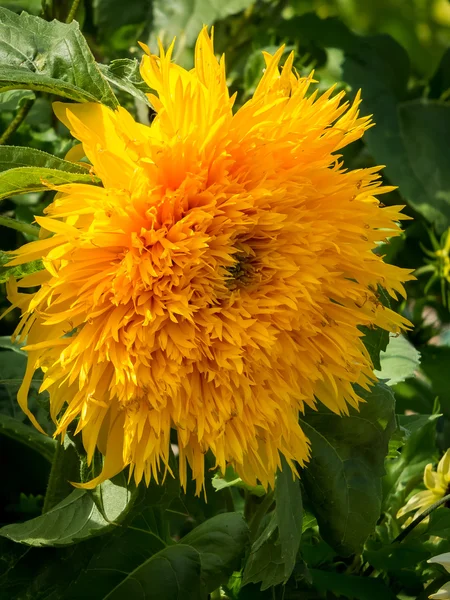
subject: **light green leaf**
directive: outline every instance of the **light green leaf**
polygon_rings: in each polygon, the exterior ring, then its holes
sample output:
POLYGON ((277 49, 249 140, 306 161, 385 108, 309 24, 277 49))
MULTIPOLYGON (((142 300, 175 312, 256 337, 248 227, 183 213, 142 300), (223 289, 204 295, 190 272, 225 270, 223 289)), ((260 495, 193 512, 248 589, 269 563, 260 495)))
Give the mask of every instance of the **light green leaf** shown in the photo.
POLYGON ((249 529, 242 516, 238 513, 227 513, 217 515, 198 526, 181 540, 182 544, 191 546, 200 553, 201 565, 201 578, 207 592, 211 592, 222 584, 226 582, 233 572, 240 570, 240 564, 249 540, 249 529))
POLYGON ((380 379, 385 380, 387 385, 392 386, 408 378, 413 376, 420 363, 420 354, 404 335, 391 335, 386 351, 380 353, 380 358, 381 370, 375 371, 375 375, 380 379))
POLYGON ((343 556, 360 552, 366 539, 373 531, 380 515, 382 495, 381 480, 384 473, 384 459, 388 452, 388 442, 395 427, 394 400, 392 393, 385 385, 377 384, 369 392, 359 389, 359 393, 366 402, 360 404, 360 411, 352 409, 349 416, 339 416, 323 408, 308 413, 300 422, 312 445, 310 462, 302 473, 302 482, 309 499, 309 504, 317 519, 322 537, 331 547, 343 556))
POLYGON ((86 172, 80 173, 63 171, 56 169, 40 167, 19 167, 0 172, 0 200, 7 198, 13 195, 36 191, 49 190, 49 185, 59 185, 69 183, 75 183, 94 184, 99 182, 99 179, 86 172))
POLYGON ((131 95, 143 103, 150 107, 152 106, 144 92, 150 92, 150 90, 140 75, 139 66, 139 62, 135 59, 118 59, 113 61, 108 65, 97 64, 103 75, 111 85, 131 95))
POLYGON ((125 476, 117 476, 114 481, 107 481, 99 486, 103 508, 102 513, 98 508, 92 494, 86 490, 76 489, 65 499, 43 515, 23 523, 8 525, 0 529, 0 535, 17 542, 31 546, 62 546, 69 545, 106 532, 115 528, 110 522, 117 522, 124 514, 129 504, 131 495, 126 486, 125 476), (106 521, 103 515, 107 517, 106 521))
POLYGON ((200 555, 193 547, 179 544, 165 548, 151 557, 132 572, 107 595, 103 600, 122 600, 126 598, 138 598, 142 600, 198 600, 202 599, 200 587, 201 560, 200 555))
POLYGON ((230 0, 226 2, 219 0, 174 0, 169 3, 163 0, 153 0, 153 19, 152 28, 155 36, 160 36, 167 42, 171 42, 173 37, 177 36, 182 45, 189 47, 193 45, 203 25, 212 25, 215 21, 237 13, 248 8, 254 0, 230 0))
POLYGON ((85 39, 81 33, 77 21, 67 24, 56 21, 47 22, 40 18, 23 13, 19 15, 0 7, 0 91, 15 89, 29 89, 59 95, 79 102, 96 101, 115 108, 118 103, 108 83, 100 72, 85 39))
POLYGON ((41 433, 33 427, 5 414, 0 413, 0 435, 4 435, 19 442, 28 446, 39 453, 50 462, 52 462, 57 443, 52 437, 46 436, 41 433))
POLYGON ((263 486, 259 485, 255 486, 251 486, 247 484, 240 478, 232 467, 228 466, 225 473, 223 477, 222 477, 217 474, 213 477, 211 481, 213 488, 217 491, 219 491, 226 488, 235 487, 243 489, 250 491, 253 495, 258 496, 262 496, 266 493, 263 486))
POLYGON ((12 259, 12 255, 8 254, 4 252, 0 251, 0 283, 4 283, 8 281, 11 277, 20 278, 24 276, 32 273, 42 269, 43 265, 41 260, 34 261, 21 265, 9 267, 4 266, 12 259))
POLYGON ((15 168, 26 167, 37 167, 42 168, 55 169, 70 173, 81 174, 88 175, 88 164, 84 167, 78 164, 64 160, 42 151, 32 148, 17 146, 12 146, 2 145, 0 148, 0 172, 15 168))

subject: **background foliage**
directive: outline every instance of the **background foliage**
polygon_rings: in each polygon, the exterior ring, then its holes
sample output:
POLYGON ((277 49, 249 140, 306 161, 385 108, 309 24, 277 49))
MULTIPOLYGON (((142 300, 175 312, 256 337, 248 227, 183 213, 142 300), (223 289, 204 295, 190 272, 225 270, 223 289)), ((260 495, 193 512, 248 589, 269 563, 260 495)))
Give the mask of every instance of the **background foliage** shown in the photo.
MULTIPOLYGON (((10 312, 0 324, 0 453, 3 458, 0 509, 0 597, 10 600, 104 599, 141 598, 158 600, 220 598, 240 600, 285 598, 379 600, 426 598, 450 578, 439 566, 426 564, 428 558, 450 550, 450 511, 444 505, 400 542, 401 523, 395 515, 413 491, 420 490, 424 465, 436 461, 450 445, 450 389, 447 370, 450 363, 450 148, 450 3, 446 0, 228 0, 127 0, 125 11, 123 0, 2 0, 0 12, 0 225, 0 265, 7 263, 5 252, 35 238, 34 215, 41 215, 53 196, 41 182, 96 182, 87 171, 63 159, 74 143, 65 127, 55 118, 50 105, 57 96, 81 102, 96 100, 115 108, 120 103, 146 124, 153 118, 138 67, 141 52, 136 41, 148 42, 154 50, 158 35, 167 43, 177 34, 176 60, 185 66, 192 65, 194 41, 203 23, 215 25, 216 51, 226 52, 229 83, 243 103, 253 92, 263 69, 261 50, 272 50, 282 43, 296 51, 296 69, 305 75, 314 68, 322 90, 335 82, 351 96, 363 88, 363 113, 373 114, 377 126, 344 152, 350 169, 385 163, 384 178, 399 187, 384 202, 406 205, 405 212, 415 219, 406 223, 403 236, 377 250, 393 263, 416 270, 417 280, 408 284, 408 301, 397 307, 415 324, 408 336, 390 339, 379 331, 367 331, 365 339, 381 381, 366 397, 367 403, 347 418, 338 418, 323 408, 302 417, 302 425, 312 442, 313 459, 298 482, 285 469, 278 475, 275 491, 249 488, 229 469, 223 475, 208 471, 207 498, 194 498, 192 488, 183 494, 175 478, 146 489, 130 489, 123 474, 92 492, 75 490, 69 485, 44 498, 52 464, 68 474, 87 468, 70 436, 60 450, 53 439, 35 432, 16 404, 16 394, 25 370, 26 355, 8 340, 19 315, 10 312)), ((30 405, 49 433, 53 427, 48 420, 45 394, 38 395, 39 379, 32 382, 30 405)), ((7 307, 3 285, 10 275, 39 268, 38 262, 13 269, 0 266, 0 311, 7 307)))

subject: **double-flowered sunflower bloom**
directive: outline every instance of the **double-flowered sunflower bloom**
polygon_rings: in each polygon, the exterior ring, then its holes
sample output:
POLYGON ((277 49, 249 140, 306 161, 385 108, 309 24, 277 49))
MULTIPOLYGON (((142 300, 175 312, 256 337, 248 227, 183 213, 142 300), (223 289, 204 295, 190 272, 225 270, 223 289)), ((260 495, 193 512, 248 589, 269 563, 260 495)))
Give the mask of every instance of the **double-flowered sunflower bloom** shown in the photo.
POLYGON ((282 454, 292 468, 309 460, 309 443, 298 422, 300 412, 320 401, 336 413, 346 414, 361 401, 354 383, 366 389, 375 379, 359 326, 378 327, 398 333, 406 321, 379 302, 379 286, 396 297, 410 273, 385 263, 373 250, 379 242, 399 233, 400 207, 382 207, 375 196, 393 189, 381 186, 378 168, 346 171, 338 155, 341 148, 362 137, 371 120, 358 114, 359 95, 352 104, 342 103, 343 93, 307 94, 313 77, 300 77, 293 68, 292 53, 280 69, 283 47, 273 55, 265 54, 266 68, 253 97, 235 112, 226 82, 224 59, 216 60, 211 39, 204 28, 195 47, 195 68, 189 72, 171 62, 172 46, 158 57, 147 51, 140 72, 154 93, 149 96, 157 114, 149 127, 136 122, 123 107, 113 111, 99 104, 55 104, 55 112, 77 139, 104 187, 77 184, 61 185, 45 216, 35 218, 45 234, 16 251, 15 266, 41 257, 45 269, 20 280, 20 288, 40 287, 36 293, 19 293, 16 282, 9 285, 9 298, 23 313, 15 338, 27 341, 28 367, 18 400, 31 419, 26 400, 34 370, 43 369, 42 390, 48 390, 57 436, 75 421, 90 461, 97 446, 105 458, 102 474, 84 486, 91 487, 129 465, 137 482, 156 477, 168 467, 171 429, 177 430, 180 480, 186 485, 188 461, 200 492, 204 479, 204 454, 211 450, 221 471, 230 463, 247 484, 272 485, 282 454))

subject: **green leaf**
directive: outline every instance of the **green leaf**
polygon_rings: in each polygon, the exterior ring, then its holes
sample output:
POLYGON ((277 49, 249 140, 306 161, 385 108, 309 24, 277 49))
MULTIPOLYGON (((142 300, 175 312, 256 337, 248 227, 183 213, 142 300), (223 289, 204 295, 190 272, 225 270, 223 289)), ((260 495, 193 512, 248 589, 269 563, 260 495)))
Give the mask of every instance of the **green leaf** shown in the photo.
MULTIPOLYGON (((416 193, 406 195, 407 199, 412 206, 428 220, 435 223, 437 228, 443 230, 450 226, 450 173, 448 167, 447 155, 448 141, 450 134, 450 105, 442 103, 419 100, 400 105, 399 110, 400 125, 403 144, 403 160, 407 161, 415 176, 416 193)), ((400 191, 404 194, 403 179, 397 178, 397 182, 400 186, 400 191)), ((386 165, 388 156, 386 152, 386 165)))
POLYGON ((392 393, 385 385, 377 384, 369 393, 359 388, 359 393, 366 402, 361 404, 359 412, 351 408, 349 416, 339 416, 322 407, 318 412, 310 411, 300 422, 312 445, 310 462, 302 473, 302 482, 309 499, 309 504, 317 519, 322 537, 337 552, 344 555, 360 552, 365 541, 375 528, 381 509, 381 479, 384 473, 384 459, 388 452, 388 441, 395 427, 394 400, 392 393))
POLYGON ((223 477, 222 477, 217 474, 213 477, 211 481, 213 488, 217 491, 228 488, 233 487, 244 489, 251 492, 254 496, 264 496, 266 493, 262 485, 252 486, 247 484, 239 477, 234 469, 230 466, 228 466, 225 473, 223 477))
POLYGON ((148 106, 152 107, 144 92, 150 92, 150 89, 140 76, 139 63, 136 59, 125 59, 113 60, 109 65, 98 64, 99 69, 103 75, 112 86, 129 94, 148 106))
POLYGON ((438 99, 450 89, 450 48, 447 48, 443 55, 440 63, 429 83, 429 97, 438 99))
POLYGON ((118 29, 126 25, 135 24, 150 20, 151 16, 152 0, 128 0, 125 11, 124 9, 123 0, 93 0, 94 22, 100 29, 103 35, 107 35, 113 33, 118 29))
POLYGON ((165 548, 151 557, 132 572, 107 595, 103 600, 122 600, 126 598, 138 598, 144 600, 198 600, 202 597, 200 588, 201 562, 200 554, 192 547, 180 544, 165 548))
MULTIPOLYGON (((437 459, 436 434, 436 425, 439 415, 431 415, 417 422, 417 427, 409 426, 409 434, 403 446, 399 457, 386 461, 386 475, 383 482, 384 492, 384 509, 394 515, 406 501, 406 497, 414 484, 418 485, 422 482, 424 468, 428 463, 433 462, 437 459)), ((408 428, 408 421, 412 418, 401 415, 398 416, 399 424, 403 427, 408 428)))
POLYGON ((282 462, 282 470, 278 473, 276 481, 275 494, 276 507, 275 511, 281 549, 281 557, 284 562, 284 572, 285 582, 290 576, 294 568, 302 534, 303 508, 300 486, 298 478, 294 479, 292 471, 283 457, 282 462))
POLYGON ((277 473, 275 492, 275 510, 271 515, 267 515, 259 529, 259 534, 252 546, 248 560, 244 570, 243 579, 244 585, 250 583, 261 583, 261 591, 276 585, 287 582, 294 569, 302 535, 303 509, 299 480, 293 478, 292 471, 283 457, 282 462, 282 470, 277 473))
POLYGON ((371 578, 355 576, 315 569, 309 569, 313 579, 313 585, 318 591, 323 593, 330 592, 335 596, 344 598, 347 600, 380 600, 381 597, 385 600, 395 600, 396 596, 383 580, 371 578))
POLYGON ((25 167, 37 167, 42 168, 55 169, 69 173, 88 175, 88 164, 84 167, 78 164, 64 160, 42 151, 32 148, 17 146, 12 146, 2 145, 0 148, 0 173, 14 168, 25 167))
POLYGON ((374 374, 380 379, 385 380, 387 385, 392 386, 408 378, 413 376, 420 363, 420 354, 405 336, 391 334, 389 343, 386 350, 380 354, 380 359, 381 369, 374 374))
POLYGON ((429 380, 434 395, 438 397, 444 414, 450 415, 450 407, 449 403, 450 395, 450 390, 448 384, 447 370, 450 363, 450 346, 434 346, 428 345, 421 348, 421 353, 422 357, 421 364, 421 370, 429 380))
POLYGON ((114 481, 107 481, 99 486, 103 508, 100 512, 94 499, 93 494, 85 490, 76 489, 65 499, 49 511, 34 519, 18 524, 8 525, 0 529, 0 535, 17 542, 31 546, 63 546, 72 544, 99 534, 102 534, 114 528, 111 522, 117 522, 124 514, 130 502, 130 492, 126 486, 125 476, 116 477, 114 481))
POLYGON ((44 435, 34 428, 10 416, 0 413, 0 434, 4 435, 28 446, 39 453, 50 462, 52 462, 57 442, 51 437, 44 435))
POLYGON ((43 269, 43 265, 42 260, 37 260, 21 265, 9 267, 3 266, 12 260, 12 255, 6 253, 0 250, 0 283, 5 283, 12 277, 19 278, 43 269))
POLYGON ((0 172, 0 200, 7 198, 13 195, 36 191, 49 191, 49 185, 60 185, 68 183, 74 183, 95 184, 100 180, 87 172, 81 173, 62 171, 55 169, 40 167, 19 167, 0 172))
POLYGON ((177 36, 181 43, 189 47, 193 45, 203 25, 211 25, 216 21, 244 10, 253 4, 253 0, 230 0, 226 2, 219 0, 173 0, 169 3, 163 0, 153 0, 153 21, 152 25, 153 33, 157 36, 164 36, 165 43, 172 41, 173 37, 177 36))
POLYGON ((247 545, 249 541, 249 530, 242 516, 238 513, 228 513, 217 515, 198 526, 181 540, 182 544, 191 546, 199 552, 201 561, 201 577, 207 592, 211 592, 227 581, 234 571, 238 571, 247 545))
POLYGON ((363 341, 370 356, 375 369, 381 369, 380 354, 386 350, 389 342, 389 333, 381 328, 370 328, 362 326, 358 328, 364 333, 363 341))
POLYGON ((427 530, 426 531, 426 536, 438 536, 445 539, 450 539, 450 510, 446 507, 441 507, 431 513, 427 530))
POLYGON ((42 19, 24 13, 18 15, 0 7, 0 91, 15 89, 29 89, 59 95, 79 102, 96 101, 114 108, 118 103, 108 83, 102 75, 76 21, 66 24, 57 21, 47 22, 42 19))

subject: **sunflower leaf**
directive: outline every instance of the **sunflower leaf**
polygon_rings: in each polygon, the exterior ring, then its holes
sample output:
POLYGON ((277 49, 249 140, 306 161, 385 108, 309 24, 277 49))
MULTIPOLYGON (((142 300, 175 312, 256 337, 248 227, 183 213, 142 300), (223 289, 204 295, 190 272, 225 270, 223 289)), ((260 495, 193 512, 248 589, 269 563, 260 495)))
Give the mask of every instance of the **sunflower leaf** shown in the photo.
POLYGON ((201 560, 201 577, 207 592, 211 592, 221 584, 225 583, 234 571, 239 571, 240 563, 249 540, 249 530, 242 516, 238 513, 227 513, 217 515, 198 526, 181 540, 182 544, 189 545, 199 552, 201 560))
POLYGON ((367 537, 373 532, 381 511, 382 491, 381 485, 384 472, 384 460, 388 452, 389 439, 396 426, 393 394, 385 385, 379 384, 367 392, 359 388, 359 394, 366 401, 360 404, 359 411, 350 408, 350 416, 342 417, 321 407, 317 412, 311 411, 299 421, 312 444, 312 454, 310 462, 302 473, 302 481, 313 511, 317 519, 322 537, 336 551, 344 556, 360 552, 367 537))
POLYGON ((52 462, 56 447, 56 442, 53 438, 44 435, 34 428, 10 416, 0 413, 0 435, 4 435, 28 446, 39 453, 50 462, 52 462))
POLYGON ((151 557, 132 572, 109 593, 105 596, 103 600, 122 600, 127 597, 132 598, 140 597, 144 600, 171 600, 175 598, 186 600, 198 600, 202 598, 200 585, 201 559, 200 554, 191 546, 179 544, 165 548, 151 557))
POLYGON ((33 167, 55 169, 70 173, 87 175, 88 171, 88 165, 83 166, 79 164, 61 159, 57 157, 37 149, 26 147, 4 145, 0 147, 0 173, 14 168, 33 167))
POLYGON ((108 83, 101 73, 76 21, 66 24, 57 21, 47 22, 40 18, 23 13, 18 15, 4 8, 0 8, 0 91, 15 89, 27 89, 55 94, 80 102, 97 101, 114 108, 118 103, 108 83))
POLYGON ((380 379, 385 380, 387 385, 392 386, 403 381, 409 377, 413 376, 420 363, 420 354, 404 335, 391 335, 389 343, 385 351, 381 351, 380 360, 381 369, 375 371, 375 375, 380 379))
POLYGON ((143 103, 150 107, 152 106, 144 92, 150 92, 150 89, 140 76, 139 65, 137 59, 116 59, 108 65, 98 64, 100 71, 110 84, 118 89, 128 93, 143 103))
POLYGON ((77 183, 94 184, 98 182, 98 179, 87 172, 82 173, 62 171, 54 168, 38 167, 19 167, 0 172, 0 200, 7 198, 13 195, 23 194, 28 192, 49 190, 49 185, 60 185, 68 183, 77 183))
POLYGON ((21 265, 9 267, 5 266, 12 258, 10 254, 0 251, 0 283, 4 283, 8 281, 11 277, 20 278, 26 275, 28 275, 43 269, 43 265, 42 260, 37 260, 21 265))
POLYGON ((303 509, 302 498, 298 479, 294 479, 292 471, 283 457, 282 462, 282 469, 277 475, 275 491, 275 509, 271 514, 266 516, 265 520, 259 529, 260 533, 252 546, 249 558, 246 565, 243 576, 244 585, 248 583, 261 583, 261 591, 269 587, 287 582, 294 569, 302 535, 303 515, 303 509))
POLYGON ((124 475, 119 475, 112 481, 106 481, 101 485, 103 508, 108 520, 107 522, 97 507, 90 493, 84 490, 76 489, 65 499, 46 513, 34 519, 21 523, 8 525, 0 529, 0 536, 6 537, 14 541, 31 546, 63 546, 72 544, 110 530, 115 526, 111 524, 123 517, 130 502, 131 494, 126 485, 124 475))

